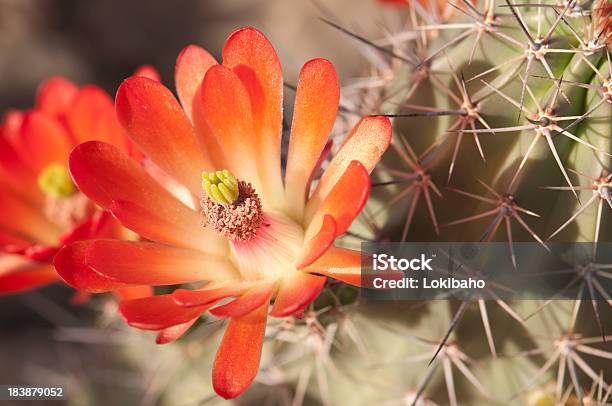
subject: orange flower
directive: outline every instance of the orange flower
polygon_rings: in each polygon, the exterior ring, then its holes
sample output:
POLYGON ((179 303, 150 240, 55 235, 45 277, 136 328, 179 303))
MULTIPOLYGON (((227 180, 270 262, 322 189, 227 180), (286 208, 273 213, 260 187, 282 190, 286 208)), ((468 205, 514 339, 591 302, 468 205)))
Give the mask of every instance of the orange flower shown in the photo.
POLYGON ((115 107, 119 119, 138 146, 172 182, 161 185, 126 154, 105 142, 87 142, 77 147, 70 157, 70 171, 80 190, 97 203, 109 209, 120 222, 151 242, 131 242, 108 239, 76 243, 62 249, 54 261, 59 273, 72 286, 95 293, 133 285, 173 285, 207 281, 198 289, 177 289, 173 293, 123 302, 119 310, 130 325, 141 329, 159 331, 157 343, 167 343, 179 337, 205 312, 230 320, 213 367, 213 385, 218 394, 228 399, 239 395, 250 385, 258 370, 269 304, 273 297, 271 317, 301 316, 303 309, 317 297, 328 276, 354 284, 360 283, 360 253, 332 246, 335 238, 346 231, 365 203, 370 189, 369 174, 389 145, 392 127, 386 117, 366 117, 355 127, 311 193, 310 189, 335 120, 339 99, 339 83, 333 66, 328 60, 316 59, 306 63, 300 72, 284 180, 281 175, 281 150, 283 85, 280 62, 272 46, 261 32, 247 27, 230 35, 223 50, 223 65, 218 65, 210 54, 196 46, 189 46, 178 56, 175 78, 181 105, 163 84, 141 77, 129 77, 118 90, 115 107), (234 298, 229 303, 218 305, 219 300, 234 298))
MULTIPOLYGON (((60 280, 52 265, 53 258, 62 245, 89 238, 118 236, 120 226, 108 213, 100 210, 91 201, 78 191, 70 179, 67 166, 69 153, 73 147, 82 142, 93 139, 104 140, 125 150, 129 149, 128 140, 114 113, 113 102, 103 90, 91 85, 79 89, 72 83, 62 78, 52 78, 43 83, 39 89, 35 108, 25 112, 11 111, 6 114, 0 127, 0 183, 3 191, 0 195, 0 253, 0 293, 16 293, 39 287, 60 280)), ((144 288, 134 293, 139 297, 148 290, 144 288)))

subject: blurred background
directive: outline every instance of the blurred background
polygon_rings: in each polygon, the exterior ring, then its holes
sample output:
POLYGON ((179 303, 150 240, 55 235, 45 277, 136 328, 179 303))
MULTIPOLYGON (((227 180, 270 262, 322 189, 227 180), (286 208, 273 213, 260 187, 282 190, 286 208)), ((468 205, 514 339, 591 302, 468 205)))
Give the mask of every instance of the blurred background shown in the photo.
MULTIPOLYGON (((375 0, 339 0, 318 2, 307 0, 159 0, 135 1, 115 0, 93 1, 71 0, 0 0, 0 113, 12 109, 26 109, 33 105, 37 88, 41 81, 58 74, 80 84, 92 83, 101 86, 113 96, 120 82, 143 64, 152 65, 160 72, 164 83, 174 91, 173 76, 175 60, 181 49, 192 43, 204 47, 219 59, 224 41, 231 32, 242 26, 253 26, 263 31, 272 42, 280 56, 286 82, 294 85, 303 62, 315 57, 329 58, 338 69, 342 83, 363 73, 368 65, 352 40, 319 20, 322 14, 367 36, 379 37, 383 19, 392 18, 397 9, 380 6, 375 0)), ((210 364, 202 361, 201 352, 207 348, 198 337, 211 335, 206 326, 191 335, 189 341, 197 344, 154 349, 154 336, 126 328, 121 320, 117 320, 116 304, 112 297, 97 297, 82 305, 70 305, 72 290, 56 285, 27 294, 0 298, 0 384, 57 384, 70 386, 70 401, 53 403, 76 405, 136 405, 161 404, 167 387, 183 388, 187 386, 200 388, 202 394, 210 393, 210 364)), ((178 397, 182 401, 163 400, 164 404, 207 404, 212 400, 196 393, 178 397)), ((285 97, 286 111, 291 111, 293 92, 288 90, 285 97)), ((213 333, 210 354, 214 353, 214 342, 218 339, 213 333)))

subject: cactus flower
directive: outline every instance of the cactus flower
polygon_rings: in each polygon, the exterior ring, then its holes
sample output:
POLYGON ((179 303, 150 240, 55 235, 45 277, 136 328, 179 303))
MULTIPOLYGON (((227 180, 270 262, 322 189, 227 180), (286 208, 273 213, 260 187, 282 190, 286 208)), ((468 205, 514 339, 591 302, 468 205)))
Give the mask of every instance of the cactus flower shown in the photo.
MULTIPOLYGON (((39 88, 35 107, 28 111, 10 111, 6 113, 0 128, 0 183, 3 191, 0 196, 0 294, 17 293, 43 286, 61 279, 54 269, 52 262, 54 256, 62 246, 78 240, 97 237, 118 237, 121 228, 111 215, 101 210, 75 187, 68 172, 68 159, 71 149, 79 143, 93 139, 103 140, 115 145, 125 151, 129 149, 128 140, 114 113, 112 100, 103 90, 91 85, 80 88, 65 79, 57 77, 45 81, 39 88)), ((132 289, 129 297, 139 297, 147 293, 147 288, 132 289)), ((75 299, 86 297, 78 294, 75 299)))
POLYGON ((317 176, 337 112, 339 100, 339 84, 333 64, 320 58, 307 62, 300 72, 286 166, 281 171, 281 148, 283 81, 278 56, 262 32, 246 27, 231 34, 222 50, 223 63, 219 65, 207 51, 192 45, 183 50, 176 63, 175 80, 180 103, 163 84, 141 77, 130 77, 120 86, 116 99, 117 116, 137 146, 171 182, 159 182, 120 149, 105 142, 87 142, 77 147, 70 156, 70 172, 81 192, 109 211, 123 224, 149 241, 138 242, 104 239, 76 243, 62 249, 54 261, 59 273, 70 285, 96 293, 126 286, 191 284, 167 294, 122 302, 119 310, 129 325, 140 329, 158 331, 157 343, 169 343, 183 334, 205 311, 228 322, 213 368, 213 386, 218 394, 228 399, 238 396, 250 385, 258 371, 267 317, 301 316, 304 308, 318 296, 329 276, 355 285, 360 283, 360 252, 333 246, 335 238, 344 233, 365 204, 370 188, 369 174, 391 141, 391 126, 387 117, 367 117, 359 122, 321 176, 317 176))

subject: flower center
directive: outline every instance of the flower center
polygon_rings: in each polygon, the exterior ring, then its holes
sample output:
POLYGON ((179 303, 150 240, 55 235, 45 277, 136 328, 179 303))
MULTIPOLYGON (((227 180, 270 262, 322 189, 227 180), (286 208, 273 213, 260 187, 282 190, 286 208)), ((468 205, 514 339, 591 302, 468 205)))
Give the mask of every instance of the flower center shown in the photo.
POLYGON ((54 198, 66 198, 73 195, 77 190, 71 179, 67 170, 63 165, 54 163, 47 166, 40 174, 37 180, 39 188, 48 196, 54 198))
POLYGON ((204 190, 201 201, 202 215, 205 224, 209 226, 232 241, 247 241, 255 236, 263 221, 263 213, 261 201, 250 183, 235 178, 227 169, 210 173, 202 172, 202 185, 204 190))

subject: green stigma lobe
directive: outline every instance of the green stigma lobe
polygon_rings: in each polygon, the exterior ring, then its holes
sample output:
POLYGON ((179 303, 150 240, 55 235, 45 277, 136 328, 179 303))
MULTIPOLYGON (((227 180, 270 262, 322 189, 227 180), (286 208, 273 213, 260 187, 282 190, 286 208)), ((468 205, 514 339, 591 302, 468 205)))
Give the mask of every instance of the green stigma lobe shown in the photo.
POLYGON ((40 174, 37 179, 38 187, 47 195, 56 198, 63 198, 71 196, 76 192, 76 188, 71 179, 67 169, 61 164, 54 163, 47 166, 40 174))
POLYGON ((222 170, 214 172, 202 172, 202 186, 209 198, 218 203, 224 205, 228 205, 235 202, 239 195, 238 182, 232 173, 227 170, 222 170))

